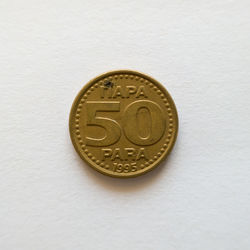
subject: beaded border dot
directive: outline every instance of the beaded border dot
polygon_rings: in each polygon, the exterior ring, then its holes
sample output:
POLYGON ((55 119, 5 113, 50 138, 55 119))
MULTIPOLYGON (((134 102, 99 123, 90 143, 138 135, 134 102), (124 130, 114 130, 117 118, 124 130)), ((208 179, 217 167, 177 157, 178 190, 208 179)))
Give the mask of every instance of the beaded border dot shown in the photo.
POLYGON ((169 118, 169 126, 167 138, 164 143, 163 146, 157 154, 151 159, 140 165, 141 168, 137 170, 139 170, 149 166, 150 165, 159 158, 160 158, 163 153, 164 153, 168 146, 172 136, 173 136, 173 116, 170 105, 167 99, 160 89, 152 83, 148 81, 148 80, 141 77, 130 74, 118 74, 111 76, 107 77, 102 80, 99 81, 89 88, 85 93, 82 98, 81 98, 76 110, 75 121, 76 136, 81 147, 84 153, 94 162, 102 167, 107 169, 104 163, 97 159, 91 154, 83 143, 80 132, 79 127, 80 115, 83 104, 86 102, 88 95, 97 88, 103 85, 105 82, 124 78, 127 79, 133 79, 139 82, 144 83, 154 90, 161 98, 163 101, 167 110, 169 118))

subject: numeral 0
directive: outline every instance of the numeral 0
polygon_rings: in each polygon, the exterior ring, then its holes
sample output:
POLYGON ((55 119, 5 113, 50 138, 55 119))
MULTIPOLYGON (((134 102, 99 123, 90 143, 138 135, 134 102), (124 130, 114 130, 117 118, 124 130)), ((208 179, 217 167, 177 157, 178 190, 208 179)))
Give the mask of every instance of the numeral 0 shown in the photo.
MULTIPOLYGON (((125 135, 128 140, 133 143, 139 145, 151 145, 159 141, 163 134, 165 130, 166 123, 164 114, 160 106, 154 102, 146 100, 140 100, 134 102, 130 104, 125 108, 121 123, 125 135), (142 108, 147 109, 150 115, 151 119, 150 128, 149 127, 150 134, 146 137, 141 137, 136 129, 138 121, 137 122, 137 117, 138 111, 142 108)), ((99 139, 88 137, 86 137, 86 145, 93 146, 107 146, 111 145, 115 143, 120 139, 121 135, 121 127, 118 122, 110 118, 97 116, 97 112, 120 112, 120 102, 110 101, 101 101, 97 102, 93 101, 87 101, 86 104, 87 117, 86 124, 88 126, 98 126, 104 128, 106 132, 104 138, 99 139)))

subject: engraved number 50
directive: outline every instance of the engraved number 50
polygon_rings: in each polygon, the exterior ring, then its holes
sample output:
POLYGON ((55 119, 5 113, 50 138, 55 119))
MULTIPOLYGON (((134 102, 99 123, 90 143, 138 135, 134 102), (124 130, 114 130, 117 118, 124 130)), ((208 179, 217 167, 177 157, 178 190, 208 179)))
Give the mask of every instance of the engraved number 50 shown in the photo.
MULTIPOLYGON (((163 134, 164 133, 166 124, 164 115, 162 110, 160 106, 154 102, 146 100, 141 100, 133 102, 126 107, 121 121, 123 130, 126 137, 129 141, 137 145, 151 145, 159 141, 163 134), (141 137, 136 129, 138 121, 137 122, 137 117, 138 111, 142 108, 147 109, 150 115, 151 121, 149 125, 149 129, 150 133, 147 137, 141 137)), ((110 101, 102 101, 98 102, 92 101, 86 102, 87 118, 87 126, 98 126, 104 128, 106 133, 104 137, 100 139, 88 137, 86 137, 86 145, 93 146, 107 146, 111 145, 115 143, 120 139, 121 133, 121 128, 118 122, 112 119, 105 117, 97 116, 97 112, 120 112, 120 102, 110 101)))

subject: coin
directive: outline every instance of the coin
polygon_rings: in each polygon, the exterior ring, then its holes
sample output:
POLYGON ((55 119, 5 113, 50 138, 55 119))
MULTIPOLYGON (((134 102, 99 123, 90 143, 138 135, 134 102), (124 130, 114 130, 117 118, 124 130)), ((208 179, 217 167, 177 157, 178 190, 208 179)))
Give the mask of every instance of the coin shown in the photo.
POLYGON ((176 107, 170 95, 162 85, 152 78, 142 73, 128 70, 118 70, 109 72, 101 75, 88 82, 82 89, 77 96, 72 106, 69 121, 70 134, 72 142, 77 152, 83 160, 96 170, 106 175, 123 178, 139 176, 151 170, 164 160, 174 146, 176 140, 178 129, 178 119, 176 107))

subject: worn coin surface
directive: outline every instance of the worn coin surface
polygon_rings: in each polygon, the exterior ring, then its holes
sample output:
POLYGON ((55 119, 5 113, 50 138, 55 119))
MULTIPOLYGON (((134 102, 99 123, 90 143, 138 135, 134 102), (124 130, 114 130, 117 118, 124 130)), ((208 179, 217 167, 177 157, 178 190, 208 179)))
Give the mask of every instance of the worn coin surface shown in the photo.
POLYGON ((76 150, 82 159, 86 161, 91 167, 104 174, 114 177, 134 177, 145 173, 156 167, 170 152, 176 140, 178 128, 178 120, 176 107, 170 95, 162 85, 152 78, 144 74, 138 72, 127 70, 118 70, 109 72, 101 75, 92 80, 84 86, 77 96, 72 106, 69 123, 71 139, 76 150))

